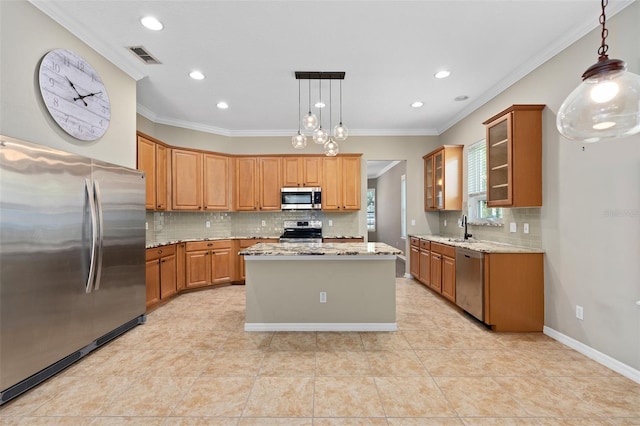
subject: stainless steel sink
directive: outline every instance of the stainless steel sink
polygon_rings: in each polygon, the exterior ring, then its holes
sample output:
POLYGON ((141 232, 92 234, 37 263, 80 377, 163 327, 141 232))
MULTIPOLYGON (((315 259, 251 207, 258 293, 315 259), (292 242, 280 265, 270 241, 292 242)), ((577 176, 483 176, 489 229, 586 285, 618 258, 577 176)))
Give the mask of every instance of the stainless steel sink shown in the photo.
POLYGON ((457 239, 451 238, 449 238, 449 241, 452 242, 470 243, 474 243, 477 241, 475 240, 467 239, 467 240, 460 238, 455 238, 457 239))

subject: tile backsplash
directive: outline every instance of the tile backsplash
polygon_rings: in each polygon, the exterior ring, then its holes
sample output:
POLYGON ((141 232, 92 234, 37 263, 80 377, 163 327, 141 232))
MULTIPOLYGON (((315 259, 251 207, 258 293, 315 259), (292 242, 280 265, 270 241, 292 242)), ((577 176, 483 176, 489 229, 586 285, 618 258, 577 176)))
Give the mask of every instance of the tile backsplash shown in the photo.
POLYGON ((283 221, 288 220, 321 220, 323 224, 323 235, 332 236, 359 236, 358 212, 346 213, 331 213, 319 211, 296 211, 258 212, 177 212, 147 212, 146 217, 147 227, 146 236, 147 244, 182 239, 251 236, 278 237, 283 233, 283 221), (210 228, 206 226, 209 221, 210 228), (332 226, 328 226, 331 220, 332 226))
MULTIPOLYGON (((468 232, 472 234, 475 239, 504 243, 533 248, 541 248, 541 208, 503 208, 503 215, 502 226, 475 225, 469 222, 468 228, 468 232), (516 223, 516 233, 510 232, 510 223, 516 223), (525 234, 523 230, 525 222, 529 225, 529 233, 525 234)), ((439 214, 440 228, 440 235, 452 238, 463 238, 465 229, 458 227, 458 221, 466 211, 454 211, 452 212, 442 212, 439 214), (446 219, 448 226, 443 226, 446 219)))

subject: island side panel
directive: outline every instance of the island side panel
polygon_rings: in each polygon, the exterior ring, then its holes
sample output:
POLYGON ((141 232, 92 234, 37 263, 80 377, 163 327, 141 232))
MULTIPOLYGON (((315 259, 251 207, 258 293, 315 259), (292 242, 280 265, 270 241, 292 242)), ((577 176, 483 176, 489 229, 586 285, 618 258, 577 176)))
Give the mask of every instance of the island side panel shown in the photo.
POLYGON ((371 324, 378 323, 396 326, 395 256, 345 256, 343 260, 326 259, 322 256, 313 256, 302 259, 291 259, 285 260, 276 256, 246 256, 246 324, 300 324, 305 323, 324 324, 328 323, 355 324, 371 324), (320 303, 320 292, 327 292, 327 303, 320 303))

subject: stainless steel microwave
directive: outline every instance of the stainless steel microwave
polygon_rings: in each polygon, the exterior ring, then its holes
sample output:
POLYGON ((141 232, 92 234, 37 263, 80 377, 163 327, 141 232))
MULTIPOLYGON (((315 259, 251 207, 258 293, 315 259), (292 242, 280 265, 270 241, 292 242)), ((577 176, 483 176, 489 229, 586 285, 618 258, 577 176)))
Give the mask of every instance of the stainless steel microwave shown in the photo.
POLYGON ((320 210, 322 206, 321 191, 321 187, 283 187, 281 190, 281 210, 320 210))

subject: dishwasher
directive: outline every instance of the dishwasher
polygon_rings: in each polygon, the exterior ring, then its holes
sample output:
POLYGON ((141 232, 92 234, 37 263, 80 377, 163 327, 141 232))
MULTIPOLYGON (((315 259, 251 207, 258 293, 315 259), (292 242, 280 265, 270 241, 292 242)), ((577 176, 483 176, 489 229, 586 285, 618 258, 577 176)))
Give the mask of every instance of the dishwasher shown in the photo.
POLYGON ((456 304, 461 308, 478 319, 484 321, 484 253, 463 248, 457 247, 456 250, 456 304))

